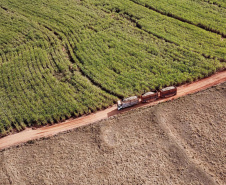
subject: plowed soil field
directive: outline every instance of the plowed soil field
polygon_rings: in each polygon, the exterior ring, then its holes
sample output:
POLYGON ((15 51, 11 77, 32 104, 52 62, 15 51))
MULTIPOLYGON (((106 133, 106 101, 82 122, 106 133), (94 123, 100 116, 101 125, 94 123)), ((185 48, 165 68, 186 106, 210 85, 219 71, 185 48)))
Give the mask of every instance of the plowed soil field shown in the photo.
POLYGON ((161 103, 151 107, 144 107, 133 110, 87 126, 81 127, 67 133, 62 133, 50 138, 41 139, 27 143, 22 146, 9 148, 0 152, 0 184, 115 184, 212 184, 224 184, 226 180, 226 160, 225 156, 226 142, 226 82, 215 87, 168 102, 161 103))

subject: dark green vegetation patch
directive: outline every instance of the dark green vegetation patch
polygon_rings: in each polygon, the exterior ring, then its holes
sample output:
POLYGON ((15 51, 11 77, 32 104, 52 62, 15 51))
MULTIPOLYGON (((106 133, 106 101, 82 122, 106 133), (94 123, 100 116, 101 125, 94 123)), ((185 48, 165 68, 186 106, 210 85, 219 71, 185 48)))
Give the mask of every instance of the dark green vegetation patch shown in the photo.
POLYGON ((174 85, 193 81, 207 76, 226 66, 226 9, 225 2, 221 0, 187 0, 183 1, 175 0, 168 1, 164 0, 157 1, 151 0, 69 0, 65 1, 53 0, 1 0, 0 5, 0 118, 0 132, 3 136, 14 129, 21 130, 27 126, 57 122, 73 116, 80 116, 112 105, 117 99, 170 85, 174 85))

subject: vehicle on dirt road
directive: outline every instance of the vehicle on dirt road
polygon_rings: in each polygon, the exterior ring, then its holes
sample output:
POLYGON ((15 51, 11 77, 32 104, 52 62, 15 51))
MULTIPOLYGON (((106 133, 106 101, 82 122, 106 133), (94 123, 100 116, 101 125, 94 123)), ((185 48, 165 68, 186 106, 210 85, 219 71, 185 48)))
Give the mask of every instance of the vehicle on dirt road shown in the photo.
POLYGON ((148 92, 142 95, 141 96, 141 102, 144 103, 149 101, 153 101, 158 99, 158 91, 151 91, 153 92, 148 92))
POLYGON ((118 110, 122 110, 121 109, 135 105, 139 103, 139 98, 136 96, 131 96, 133 97, 129 97, 122 100, 124 101, 120 101, 119 99, 118 104, 118 110))
MULTIPOLYGON (((144 103, 151 101, 154 101, 158 99, 159 98, 164 98, 172 96, 175 96, 177 93, 177 87, 175 86, 171 86, 162 89, 158 92, 159 91, 154 91, 148 92, 140 96, 141 98, 141 102, 144 103)), ((120 110, 124 108, 130 107, 139 103, 140 101, 138 97, 136 96, 131 96, 133 97, 129 97, 122 100, 124 101, 119 100, 117 106, 119 111, 120 110)))
POLYGON ((174 86, 169 86, 171 87, 167 87, 160 90, 160 97, 163 98, 167 97, 174 96, 177 94, 177 88, 174 86))

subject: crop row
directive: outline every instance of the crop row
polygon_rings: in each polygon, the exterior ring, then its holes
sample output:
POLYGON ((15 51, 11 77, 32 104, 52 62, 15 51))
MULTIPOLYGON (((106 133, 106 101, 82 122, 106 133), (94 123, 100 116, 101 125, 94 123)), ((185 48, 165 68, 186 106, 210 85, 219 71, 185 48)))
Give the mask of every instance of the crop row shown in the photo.
POLYGON ((216 57, 226 60, 226 45, 225 41, 221 37, 221 35, 209 32, 203 29, 179 20, 161 14, 155 11, 127 0, 123 1, 118 0, 114 0, 114 3, 110 3, 104 6, 108 0, 104 0, 96 3, 96 5, 106 11, 114 12, 122 16, 127 18, 136 24, 138 28, 165 40, 172 43, 188 48, 205 55, 205 56, 216 57))
MULTIPOLYGON (((2 121, 1 122, 1 132, 10 131, 13 127, 20 131, 25 125, 37 124, 35 125, 57 122, 73 115, 78 116, 107 106, 112 103, 113 98, 83 79, 83 77, 77 72, 71 75, 71 83, 75 86, 65 83, 59 82, 52 74, 51 69, 51 65, 48 59, 46 58, 47 54, 43 55, 44 51, 36 48, 26 46, 26 47, 22 53, 12 53, 17 57, 11 57, 11 60, 2 64, 1 69, 1 78, 2 82, 1 89, 1 95, 2 101, 0 109, 2 113, 1 116, 2 121), (83 85, 81 82, 82 78, 83 85)), ((52 57, 58 58, 55 53, 51 53, 52 57)))
MULTIPOLYGON (((158 13, 145 7, 128 0, 124 1, 114 0, 110 4, 108 0, 103 0, 101 1, 93 1, 87 2, 86 7, 91 6, 88 8, 80 8, 84 6, 79 5, 80 10, 76 9, 74 11, 66 9, 66 11, 71 13, 72 16, 68 16, 69 13, 63 14, 65 10, 61 10, 61 6, 65 8, 64 4, 58 6, 54 6, 54 3, 49 5, 53 10, 50 12, 45 12, 44 9, 42 11, 38 11, 34 5, 28 3, 27 8, 26 6, 22 6, 17 2, 10 6, 22 7, 21 13, 26 11, 29 15, 31 14, 40 22, 47 24, 54 30, 61 30, 67 38, 70 33, 70 30, 76 30, 77 38, 81 36, 86 36, 87 32, 82 35, 78 32, 88 28, 95 31, 102 30, 112 21, 106 13, 100 11, 100 9, 113 12, 112 15, 114 15, 114 11, 118 12, 121 15, 127 16, 127 18, 136 23, 137 27, 161 38, 184 47, 190 48, 201 53, 209 57, 216 57, 225 60, 226 45, 220 35, 212 33, 190 24, 158 13), (81 19, 81 13, 84 20, 82 23, 81 19), (94 14, 94 9, 95 7, 96 14, 94 14)), ((223 13, 216 14, 216 17, 221 17, 217 24, 221 23, 225 26, 224 21, 225 10, 223 9, 223 13)), ((224 26, 215 25, 224 30, 224 26)), ((213 22, 215 21, 207 20, 207 22, 213 22)), ((198 24, 200 22, 194 22, 194 24, 198 24)), ((194 15, 191 17, 198 17, 194 15)), ((190 11, 188 11, 190 16, 190 11)))
POLYGON ((119 96, 131 95, 135 93, 140 94, 145 90, 156 89, 161 88, 167 85, 174 85, 192 81, 209 75, 213 72, 222 67, 220 63, 215 59, 207 59, 197 54, 190 51, 168 43, 161 42, 150 37, 146 33, 142 33, 138 30, 134 29, 132 34, 132 29, 131 27, 129 33, 121 32, 122 24, 120 28, 112 30, 107 30, 106 32, 94 34, 92 38, 88 39, 77 45, 77 54, 82 64, 81 68, 85 73, 89 77, 106 89, 119 96), (130 42, 126 41, 130 37, 130 42), (139 41, 143 39, 143 44, 139 41))
POLYGON ((146 7, 162 14, 165 15, 178 19, 184 22, 187 22, 202 28, 208 30, 218 33, 226 37, 226 16, 225 9, 217 6, 212 5, 208 3, 201 1, 195 1, 187 0, 183 1, 177 0, 162 0, 158 1, 150 0, 130 0, 138 4, 146 7))
MULTIPOLYGON (((0 103, 0 132, 2 135, 6 134, 14 129, 19 130, 23 129, 26 126, 37 125, 56 122, 63 120, 72 116, 77 116, 104 108, 112 104, 115 98, 112 96, 107 94, 97 87, 92 84, 78 72, 70 73, 69 69, 71 62, 68 60, 67 55, 63 50, 63 46, 59 44, 59 41, 54 34, 47 30, 46 28, 35 25, 37 30, 29 30, 37 35, 31 34, 28 41, 24 41, 14 47, 10 47, 7 50, 1 50, 0 61, 1 78, 0 91, 1 96, 0 103), (68 76, 68 82, 62 82, 67 74, 68 76), (37 37, 38 33, 41 37, 37 37)), ((16 36, 18 36, 18 40, 23 40, 23 37, 14 30, 16 36)), ((17 25, 21 27, 26 25, 17 25)))

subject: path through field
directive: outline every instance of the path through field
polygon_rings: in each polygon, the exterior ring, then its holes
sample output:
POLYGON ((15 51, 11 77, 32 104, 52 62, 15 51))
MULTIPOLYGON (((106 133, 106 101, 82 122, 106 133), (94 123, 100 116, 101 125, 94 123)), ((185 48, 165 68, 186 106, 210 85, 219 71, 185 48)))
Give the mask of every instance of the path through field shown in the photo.
POLYGON ((115 105, 105 110, 94 113, 87 116, 85 116, 75 119, 71 119, 67 121, 57 124, 40 128, 35 129, 29 128, 19 133, 13 134, 0 139, 0 150, 10 147, 14 145, 18 145, 27 142, 27 141, 55 135, 58 133, 63 132, 79 127, 93 123, 103 119, 105 119, 118 114, 129 111, 130 110, 135 108, 147 106, 151 106, 157 104, 161 102, 172 100, 186 95, 200 91, 212 86, 222 83, 226 81, 226 71, 222 71, 215 74, 209 77, 195 82, 190 84, 183 85, 179 87, 178 88, 178 92, 176 96, 164 99, 160 99, 154 102, 152 102, 145 104, 139 104, 136 106, 119 111, 117 110, 117 106, 115 105))

